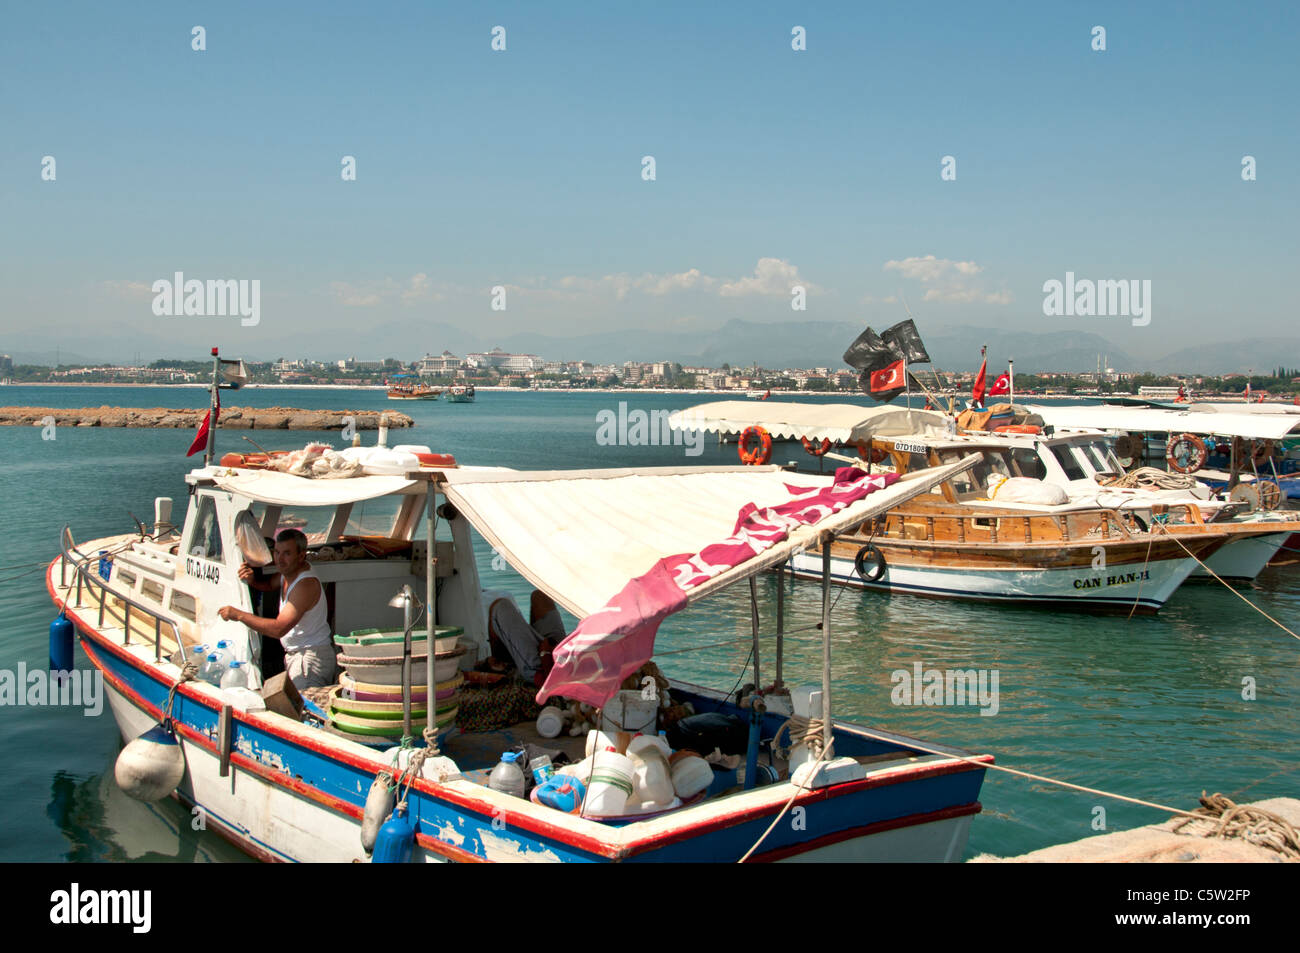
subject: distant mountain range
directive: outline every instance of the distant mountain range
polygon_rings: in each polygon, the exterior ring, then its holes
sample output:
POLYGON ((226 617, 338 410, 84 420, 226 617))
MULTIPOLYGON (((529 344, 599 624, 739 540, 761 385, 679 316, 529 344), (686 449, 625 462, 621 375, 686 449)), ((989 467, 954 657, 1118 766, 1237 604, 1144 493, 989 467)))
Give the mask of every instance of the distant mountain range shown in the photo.
MULTIPOLYGON (((346 341, 331 336, 307 341, 297 335, 261 343, 255 352, 240 355, 251 360, 272 360, 278 357, 329 360, 353 356, 371 360, 386 356, 412 361, 427 352, 451 351, 458 355, 500 347, 510 352, 536 354, 548 360, 580 360, 620 364, 626 361, 673 361, 686 365, 747 367, 756 363, 767 368, 842 367, 842 353, 863 327, 853 323, 794 321, 778 324, 732 320, 712 330, 614 330, 567 337, 552 336, 530 331, 485 338, 475 327, 408 319, 379 325, 367 331, 364 340, 346 341)), ((1266 372, 1279 365, 1300 366, 1300 338, 1251 338, 1182 348, 1166 354, 1132 355, 1099 334, 1077 331, 1029 332, 977 327, 934 328, 928 332, 922 321, 920 331, 935 365, 945 371, 976 370, 982 345, 987 344, 990 367, 1002 367, 1010 357, 1021 372, 1049 371, 1076 372, 1096 371, 1099 356, 1107 366, 1125 372, 1212 374, 1266 372)), ((92 358, 62 350, 59 355, 64 365, 123 360, 124 355, 109 353, 111 345, 105 340, 104 357, 92 358)), ((53 364, 54 351, 10 352, 15 363, 53 364)), ((199 355, 168 353, 141 356, 148 361, 161 357, 192 359, 199 355)), ((94 341, 82 341, 80 350, 98 350, 94 341)), ((1152 349, 1163 339, 1152 336, 1152 349)))

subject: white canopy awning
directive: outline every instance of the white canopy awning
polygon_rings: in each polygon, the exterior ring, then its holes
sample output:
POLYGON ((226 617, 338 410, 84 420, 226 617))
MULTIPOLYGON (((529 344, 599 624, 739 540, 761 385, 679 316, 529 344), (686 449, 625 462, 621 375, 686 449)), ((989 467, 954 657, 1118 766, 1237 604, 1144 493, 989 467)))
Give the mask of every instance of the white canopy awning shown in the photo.
POLYGON ((418 481, 399 476, 361 476, 339 479, 310 479, 277 471, 227 468, 209 468, 208 475, 219 488, 268 504, 303 506, 336 506, 402 492, 416 485, 418 481))
MULTIPOLYGON (((529 581, 578 617, 589 616, 665 556, 694 553, 733 534, 740 509, 751 502, 763 508, 790 500, 787 484, 805 489, 831 484, 833 477, 794 473, 771 467, 698 467, 489 473, 446 470, 441 490, 504 558, 529 581)), ((688 593, 692 601, 757 572, 785 561, 791 553, 815 542, 818 532, 847 530, 914 497, 974 464, 980 457, 974 454, 957 464, 919 471, 792 535, 746 563, 726 571, 688 593)))
POLYGON ((1293 431, 1300 432, 1300 418, 1291 414, 1264 413, 1260 414, 1226 411, 1189 409, 1185 411, 1113 405, 1067 406, 1043 406, 1029 408, 1042 417, 1045 423, 1058 428, 1088 428, 1137 432, 1211 434, 1234 436, 1253 439, 1281 439, 1293 431))
POLYGON ((749 400, 711 402, 675 412, 669 416, 669 426, 675 429, 728 433, 741 432, 751 426, 761 426, 774 438, 807 438, 811 441, 828 440, 851 443, 877 436, 905 436, 923 432, 929 427, 940 428, 944 427, 944 416, 935 412, 888 406, 867 407, 849 404, 831 404, 749 400))

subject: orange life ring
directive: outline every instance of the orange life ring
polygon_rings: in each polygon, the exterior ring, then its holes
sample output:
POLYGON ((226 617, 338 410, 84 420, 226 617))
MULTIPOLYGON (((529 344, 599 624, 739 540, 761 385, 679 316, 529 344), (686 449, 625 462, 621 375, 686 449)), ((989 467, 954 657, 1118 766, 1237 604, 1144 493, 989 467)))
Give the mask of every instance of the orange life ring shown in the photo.
POLYGON ((1042 432, 1041 427, 1032 425, 1006 425, 995 427, 993 433, 1038 434, 1042 432))
POLYGON ((820 445, 813 445, 806 436, 801 438, 804 450, 808 453, 816 457, 820 457, 826 454, 830 450, 832 445, 830 439, 823 439, 820 445))
POLYGON ((1171 472, 1187 474, 1195 472, 1205 465, 1208 458, 1208 450, 1203 440, 1194 434, 1185 433, 1180 436, 1170 440, 1167 446, 1166 458, 1168 467, 1171 472))
POLYGON ((453 455, 449 454, 425 453, 416 453, 415 455, 420 463, 421 467, 441 469, 446 468, 455 468, 458 466, 453 455))
POLYGON ((745 465, 763 465, 769 462, 772 450, 772 441, 770 435, 764 428, 757 426, 749 426, 741 435, 738 447, 739 458, 745 465), (758 440, 758 445, 752 449, 748 447, 751 438, 758 440))
POLYGON ((858 441, 856 445, 859 458, 864 460, 868 460, 873 464, 879 464, 884 462, 888 455, 886 451, 878 447, 872 446, 866 441, 858 441))
POLYGON ((222 467, 258 469, 265 469, 269 467, 271 458, 286 456, 290 451, 281 451, 260 452, 244 454, 235 452, 229 452, 223 455, 217 464, 222 467))

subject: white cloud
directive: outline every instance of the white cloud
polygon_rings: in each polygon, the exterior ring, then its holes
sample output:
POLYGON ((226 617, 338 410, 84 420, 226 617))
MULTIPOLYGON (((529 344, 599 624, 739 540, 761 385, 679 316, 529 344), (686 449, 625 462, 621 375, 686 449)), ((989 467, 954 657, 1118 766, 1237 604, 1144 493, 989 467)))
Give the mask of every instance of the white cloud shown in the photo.
POLYGON ((964 303, 1009 304, 1012 300, 1012 295, 1008 291, 988 292, 970 280, 983 271, 984 267, 972 261, 959 261, 947 259, 940 259, 933 255, 886 261, 883 267, 887 271, 896 271, 906 278, 919 281, 929 286, 923 296, 923 301, 964 303))
POLYGON ((906 278, 929 282, 936 281, 953 272, 966 276, 973 276, 984 269, 972 261, 955 261, 947 259, 938 259, 933 254, 922 257, 913 257, 901 260, 889 260, 884 265, 884 270, 897 270, 906 278))
POLYGON ((724 297, 742 296, 752 294, 789 296, 794 285, 800 285, 810 292, 820 290, 799 276, 797 267, 782 259, 770 258, 761 258, 757 264, 753 275, 723 284, 718 292, 724 297))
POLYGON ((328 287, 331 295, 341 304, 348 307, 375 307, 386 300, 398 299, 406 303, 430 300, 442 300, 452 288, 442 284, 435 286, 426 273, 418 273, 400 282, 388 277, 381 281, 367 282, 359 285, 341 281, 331 282, 328 287))

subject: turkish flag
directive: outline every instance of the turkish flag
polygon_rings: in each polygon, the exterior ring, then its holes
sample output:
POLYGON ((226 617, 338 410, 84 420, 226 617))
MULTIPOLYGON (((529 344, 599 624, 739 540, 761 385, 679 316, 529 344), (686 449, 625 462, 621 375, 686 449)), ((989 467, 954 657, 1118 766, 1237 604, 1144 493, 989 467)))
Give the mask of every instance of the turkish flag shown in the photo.
POLYGON ((988 396, 995 396, 1010 393, 1010 378, 1008 374, 1004 373, 995 380, 992 386, 988 391, 988 396))
POLYGON ((873 395, 905 387, 904 374, 904 361, 900 359, 887 365, 880 369, 872 372, 869 379, 870 391, 873 395))
POLYGON ((985 358, 977 375, 973 386, 972 395, 974 402, 983 407, 986 386, 986 368, 987 360, 985 358))
POLYGON ((210 428, 211 425, 215 425, 216 421, 219 417, 220 406, 219 399, 214 410, 210 409, 201 422, 195 437, 187 453, 187 457, 206 450, 210 428))

